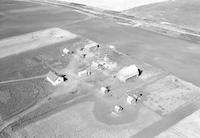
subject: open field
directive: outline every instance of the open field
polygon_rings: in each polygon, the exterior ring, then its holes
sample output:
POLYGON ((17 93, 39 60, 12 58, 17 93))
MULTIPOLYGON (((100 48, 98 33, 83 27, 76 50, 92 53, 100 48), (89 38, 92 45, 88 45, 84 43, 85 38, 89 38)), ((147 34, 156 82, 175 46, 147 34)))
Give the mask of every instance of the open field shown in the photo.
POLYGON ((76 35, 58 28, 52 28, 42 31, 40 31, 27 34, 15 37, 13 37, 1 40, 0 43, 0 58, 2 58, 11 55, 16 54, 37 48, 43 47, 49 45, 65 41, 72 39, 76 37, 76 35))
POLYGON ((64 110, 49 117, 38 122, 29 125, 22 129, 18 131, 17 131, 15 135, 21 137, 27 136, 28 137, 46 138, 53 137, 70 137, 74 138, 81 137, 93 137, 97 138, 108 137, 118 138, 124 137, 128 137, 135 133, 144 127, 149 125, 153 122, 157 120, 156 115, 150 112, 148 112, 148 109, 144 108, 140 110, 140 114, 146 115, 146 112, 150 113, 149 114, 149 118, 152 118, 151 119, 145 119, 141 116, 137 115, 138 121, 134 121, 131 123, 115 126, 107 125, 97 121, 95 117, 92 112, 92 111, 94 107, 94 103, 92 102, 84 102, 82 103, 74 106, 64 110), (154 118, 153 120, 152 117, 154 118))
POLYGON ((0 91, 2 98, 4 97, 5 98, 0 100, 0 112, 2 120, 4 121, 14 116, 33 105, 39 100, 52 93, 54 88, 51 87, 44 79, 45 78, 39 78, 41 79, 31 80, 29 81, 12 83, 0 85, 0 91))
POLYGON ((171 113, 172 112, 173 112, 179 108, 186 106, 187 104, 194 103, 194 102, 199 100, 200 98, 200 88, 197 87, 192 84, 179 79, 172 75, 170 75, 148 86, 143 90, 148 93, 146 97, 146 100, 144 100, 144 104, 155 111, 156 111, 162 115, 166 115, 171 113))
POLYGON ((200 1, 196 0, 173 0, 175 1, 170 1, 152 4, 134 8, 124 11, 124 13, 138 17, 140 17, 152 20, 163 23, 170 23, 175 24, 179 26, 184 26, 188 28, 191 28, 195 30, 200 30, 200 26, 199 22, 200 18, 200 11, 199 7, 200 5, 200 1))
POLYGON ((199 138, 200 136, 199 132, 200 128, 200 112, 199 110, 195 112, 191 115, 182 120, 167 130, 168 131, 163 132, 156 137, 157 138, 199 138))
POLYGON ((18 79, 22 79, 46 74, 50 69, 46 64, 47 63, 53 67, 54 68, 59 70, 67 66, 69 61, 70 57, 66 56, 64 58, 60 55, 62 55, 62 49, 66 47, 71 48, 76 42, 83 41, 83 40, 79 38, 68 41, 60 43, 54 44, 50 46, 38 48, 33 50, 27 51, 23 53, 16 55, 9 56, 4 58, 0 59, 0 71, 1 69, 0 77, 0 81, 5 81, 18 79))

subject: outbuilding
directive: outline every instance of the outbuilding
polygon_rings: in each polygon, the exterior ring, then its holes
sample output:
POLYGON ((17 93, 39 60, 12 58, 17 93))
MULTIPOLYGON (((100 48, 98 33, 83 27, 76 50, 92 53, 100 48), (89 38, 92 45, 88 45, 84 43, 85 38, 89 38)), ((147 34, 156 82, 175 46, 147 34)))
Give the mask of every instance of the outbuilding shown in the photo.
POLYGON ((100 47, 99 44, 98 44, 95 42, 91 43, 90 43, 84 46, 85 49, 90 50, 92 48, 99 48, 100 47))
POLYGON ((67 55, 69 53, 69 49, 65 48, 63 49, 63 53, 67 55))
POLYGON ((116 112, 120 112, 124 110, 124 108, 123 107, 119 105, 115 105, 114 110, 116 112))
POLYGON ((127 100, 128 105, 129 104, 133 104, 131 103, 135 102, 135 98, 131 96, 128 95, 126 100, 127 100))
POLYGON ((107 86, 105 87, 101 87, 100 91, 102 92, 100 93, 107 94, 110 92, 110 88, 107 86))
POLYGON ((55 86, 63 82, 64 80, 64 78, 59 76, 54 73, 55 72, 50 71, 47 75, 47 79, 51 84, 55 86))
POLYGON ((91 71, 85 70, 78 72, 78 76, 81 77, 85 77, 91 75, 91 71))
POLYGON ((118 79, 124 82, 127 82, 125 81, 132 77, 136 77, 141 75, 142 74, 142 70, 140 70, 137 66, 133 64, 134 65, 127 66, 121 69, 117 74, 118 75, 116 75, 118 79))

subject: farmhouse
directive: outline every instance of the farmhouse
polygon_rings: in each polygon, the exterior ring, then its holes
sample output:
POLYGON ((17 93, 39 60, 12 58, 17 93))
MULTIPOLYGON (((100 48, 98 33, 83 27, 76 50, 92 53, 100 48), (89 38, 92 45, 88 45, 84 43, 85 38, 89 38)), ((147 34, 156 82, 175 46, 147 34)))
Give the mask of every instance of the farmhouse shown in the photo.
POLYGON ((125 82, 127 82, 125 81, 132 77, 135 77, 136 75, 136 77, 141 75, 142 72, 143 71, 136 67, 138 66, 135 65, 131 65, 126 67, 125 67, 120 70, 117 74, 117 78, 122 81, 125 82))
POLYGON ((64 80, 64 78, 56 75, 54 72, 50 71, 47 75, 47 79, 51 84, 55 86, 63 82, 64 80))

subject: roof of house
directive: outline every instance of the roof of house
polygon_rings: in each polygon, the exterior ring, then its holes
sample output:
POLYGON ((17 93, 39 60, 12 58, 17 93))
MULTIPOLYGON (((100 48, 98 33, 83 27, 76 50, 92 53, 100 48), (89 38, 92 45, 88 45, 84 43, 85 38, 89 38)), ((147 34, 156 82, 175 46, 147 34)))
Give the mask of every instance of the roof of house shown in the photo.
POLYGON ((54 81, 60 76, 57 76, 54 72, 50 71, 49 71, 47 75, 47 77, 53 81, 54 81))
POLYGON ((93 47, 96 47, 98 44, 94 42, 92 43, 90 43, 84 46, 84 48, 89 49, 93 47))
POLYGON ((131 65, 126 67, 125 67, 120 70, 120 73, 125 74, 131 74, 135 72, 138 72, 138 67, 137 69, 136 65, 131 65))

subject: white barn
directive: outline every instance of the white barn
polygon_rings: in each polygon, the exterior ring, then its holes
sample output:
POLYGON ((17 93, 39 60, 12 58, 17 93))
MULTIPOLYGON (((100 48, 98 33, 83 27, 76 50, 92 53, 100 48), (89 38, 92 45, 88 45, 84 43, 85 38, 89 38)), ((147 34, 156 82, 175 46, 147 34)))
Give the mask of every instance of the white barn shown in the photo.
POLYGON ((116 76, 117 76, 118 79, 124 82, 126 82, 126 80, 130 78, 135 76, 139 76, 141 74, 141 70, 139 69, 138 69, 136 65, 129 65, 131 66, 127 66, 123 68, 118 72, 116 76))
POLYGON ((54 72, 50 71, 47 75, 47 78, 46 78, 51 84, 55 86, 63 82, 64 82, 64 78, 56 75, 54 72))

